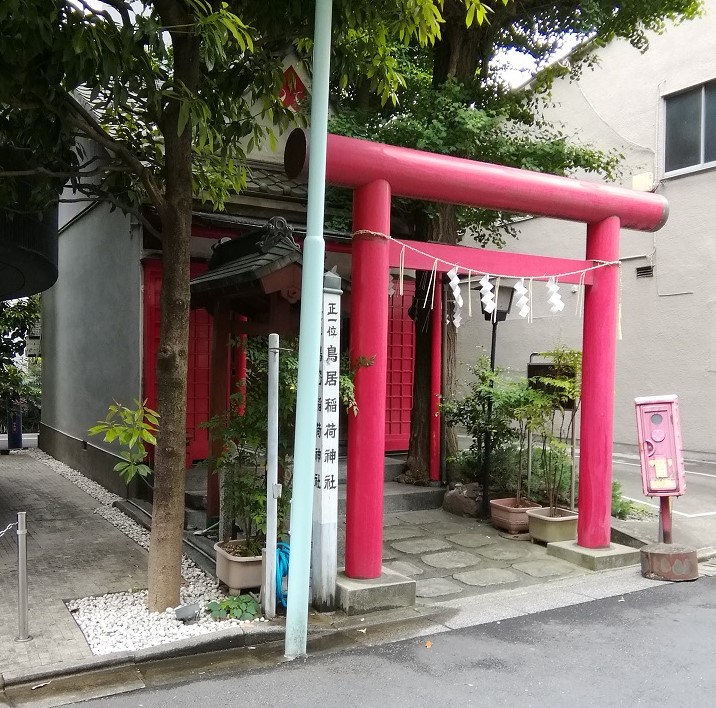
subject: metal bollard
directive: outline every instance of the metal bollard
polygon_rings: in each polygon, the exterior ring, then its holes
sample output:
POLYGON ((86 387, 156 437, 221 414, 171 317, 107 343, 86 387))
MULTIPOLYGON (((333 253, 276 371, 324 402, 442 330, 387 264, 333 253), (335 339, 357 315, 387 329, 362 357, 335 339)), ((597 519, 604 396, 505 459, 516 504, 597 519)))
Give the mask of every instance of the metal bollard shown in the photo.
POLYGON ((28 597, 27 574, 27 545, 26 512, 18 512, 17 530, 18 546, 18 636, 14 641, 23 642, 32 640, 28 632, 28 597))

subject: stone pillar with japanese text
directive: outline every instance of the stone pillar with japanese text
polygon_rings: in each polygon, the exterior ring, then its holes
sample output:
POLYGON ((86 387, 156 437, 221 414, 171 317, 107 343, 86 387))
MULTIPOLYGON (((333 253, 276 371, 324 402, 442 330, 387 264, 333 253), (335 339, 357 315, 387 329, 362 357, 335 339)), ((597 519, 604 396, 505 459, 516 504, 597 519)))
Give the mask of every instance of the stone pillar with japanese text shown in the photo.
POLYGON ((312 543, 312 600, 314 607, 320 611, 329 611, 335 608, 337 561, 338 469, 340 391, 339 390, 341 277, 332 272, 324 274, 320 382, 318 404, 318 418, 316 434, 312 543))

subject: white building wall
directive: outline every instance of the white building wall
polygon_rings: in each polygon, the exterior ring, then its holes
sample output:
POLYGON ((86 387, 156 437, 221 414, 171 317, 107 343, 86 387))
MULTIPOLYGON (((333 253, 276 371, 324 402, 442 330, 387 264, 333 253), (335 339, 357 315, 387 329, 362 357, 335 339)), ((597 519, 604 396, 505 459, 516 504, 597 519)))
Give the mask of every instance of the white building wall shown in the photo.
MULTIPOLYGON (((652 37, 650 49, 643 55, 621 40, 599 51, 599 67, 584 72, 579 82, 560 81, 554 88, 555 107, 547 116, 563 124, 566 135, 604 149, 617 149, 625 155, 621 183, 630 188, 634 176, 650 173, 654 176, 652 188, 670 201, 670 217, 665 227, 653 235, 623 230, 621 245, 621 302, 623 339, 618 342, 615 423, 615 444, 635 445, 633 397, 675 393, 680 396, 684 444, 689 454, 716 458, 716 408, 711 404, 716 386, 716 293, 711 283, 716 257, 716 169, 702 169, 680 177, 663 178, 663 96, 716 78, 716 0, 707 0, 705 17, 670 28, 664 35, 652 37), (654 265, 655 277, 636 280, 636 266, 654 265)), ((535 316, 531 325, 512 314, 498 329, 497 363, 524 372, 530 352, 550 349, 559 344, 581 347, 581 319, 575 314, 577 295, 568 284, 561 289, 566 309, 554 317, 547 310, 544 284, 534 282, 535 316)), ((585 226, 539 218, 520 223, 520 239, 507 245, 509 250, 584 258, 585 226)), ((489 348, 489 325, 478 315, 460 329, 458 358, 464 366, 474 362, 478 350, 489 348)))

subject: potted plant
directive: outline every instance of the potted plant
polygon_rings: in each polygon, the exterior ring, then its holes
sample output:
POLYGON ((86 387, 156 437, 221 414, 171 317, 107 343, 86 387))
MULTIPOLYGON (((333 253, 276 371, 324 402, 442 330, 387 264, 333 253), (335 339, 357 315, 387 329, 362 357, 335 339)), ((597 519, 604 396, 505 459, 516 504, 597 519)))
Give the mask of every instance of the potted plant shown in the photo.
POLYGON ((536 456, 538 472, 546 507, 528 510, 530 536, 533 541, 549 542, 575 540, 577 531, 577 513, 573 508, 565 509, 559 505, 565 485, 575 474, 573 448, 570 456, 569 447, 573 440, 574 427, 579 406, 579 397, 581 386, 581 351, 560 347, 543 355, 549 362, 549 368, 542 371, 542 375, 530 378, 531 385, 545 396, 547 403, 545 414, 536 427, 539 448, 536 456))
POLYGON ((518 534, 527 532, 529 524, 527 513, 528 509, 540 507, 539 504, 523 497, 523 480, 527 465, 527 433, 534 430, 542 419, 546 404, 546 398, 542 392, 530 386, 525 378, 507 383, 505 386, 495 388, 495 402, 505 416, 511 418, 514 422, 516 450, 516 476, 514 496, 494 499, 490 500, 491 519, 493 526, 510 534, 518 534))
MULTIPOLYGON (((266 337, 253 337, 245 341, 247 361, 246 379, 240 382, 237 391, 231 395, 229 408, 226 414, 213 419, 207 424, 213 436, 218 436, 222 443, 222 452, 212 466, 220 478, 220 512, 219 539, 215 545, 217 578, 228 586, 231 592, 262 585, 263 579, 262 558, 266 529, 266 450, 268 403, 268 346, 266 337)), ((282 342, 282 355, 279 360, 279 466, 283 492, 279 502, 279 532, 281 532, 290 500, 289 458, 293 437, 297 375, 296 342, 282 342)))
MULTIPOLYGON (((215 545, 217 578, 228 586, 232 591, 262 585, 262 554, 266 531, 266 451, 268 404, 268 345, 266 337, 250 337, 245 342, 247 361, 246 380, 239 382, 238 389, 230 398, 229 409, 225 415, 216 417, 207 423, 212 435, 222 439, 222 453, 212 466, 220 476, 220 525, 219 540, 215 545)), ((298 340, 282 340, 279 362, 278 408, 279 412, 279 479, 283 490, 278 502, 278 521, 279 537, 285 534, 289 515, 292 447, 294 442, 298 361, 298 340)), ((339 382, 340 401, 348 414, 357 414, 353 381, 357 368, 372 366, 373 357, 356 357, 352 367, 343 362, 339 382)))
POLYGON ((526 508, 540 505, 523 498, 523 479, 526 466, 526 432, 530 427, 538 409, 539 393, 527 386, 526 380, 515 381, 507 379, 502 369, 491 370, 487 358, 481 358, 471 370, 475 377, 467 395, 463 399, 446 401, 442 407, 446 422, 451 425, 461 425, 473 437, 468 456, 476 473, 481 469, 483 463, 485 433, 489 430, 492 446, 490 465, 491 488, 498 490, 498 497, 490 501, 492 524, 512 534, 527 532, 526 508), (505 490, 513 493, 509 496, 504 495, 505 490))
POLYGON ((230 594, 234 595, 245 589, 262 586, 263 578, 262 550, 265 542, 266 516, 266 481, 262 451, 239 446, 229 438, 225 438, 225 448, 217 463, 217 471, 222 477, 222 513, 232 520, 232 532, 229 537, 214 544, 216 555, 216 574, 218 579, 228 586, 230 594), (240 538, 233 538, 233 521, 237 524, 242 534, 240 538))

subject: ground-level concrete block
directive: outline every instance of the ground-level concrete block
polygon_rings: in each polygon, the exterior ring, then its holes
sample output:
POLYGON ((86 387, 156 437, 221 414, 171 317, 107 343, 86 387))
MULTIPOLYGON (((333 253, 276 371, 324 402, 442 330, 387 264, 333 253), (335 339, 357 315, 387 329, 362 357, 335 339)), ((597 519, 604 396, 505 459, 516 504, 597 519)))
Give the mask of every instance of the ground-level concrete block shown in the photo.
POLYGON ((416 592, 416 581, 389 569, 383 565, 380 577, 375 579, 353 579, 346 576, 344 568, 339 569, 336 583, 337 599, 338 606, 349 615, 365 613, 381 610, 412 606, 415 604, 416 592))
POLYGON ((683 545, 660 543, 643 546, 640 551, 641 557, 641 566, 642 574, 645 578, 675 582, 696 580, 699 576, 699 571, 697 553, 695 549, 683 545))
POLYGON ((579 546, 576 541, 562 541, 547 543, 547 553, 590 570, 604 570, 640 564, 640 553, 638 549, 614 543, 607 548, 599 549, 592 549, 579 546))

